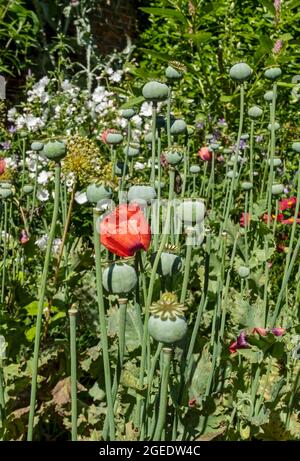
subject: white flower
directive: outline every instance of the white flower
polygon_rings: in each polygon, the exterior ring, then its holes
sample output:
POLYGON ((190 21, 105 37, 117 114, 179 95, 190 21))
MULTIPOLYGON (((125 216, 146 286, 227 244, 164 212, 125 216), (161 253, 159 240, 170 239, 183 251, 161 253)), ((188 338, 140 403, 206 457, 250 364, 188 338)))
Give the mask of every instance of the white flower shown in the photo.
POLYGON ((5 157, 4 160, 6 168, 13 169, 15 169, 17 166, 17 162, 15 158, 9 157, 5 157))
POLYGON ((8 121, 12 121, 11 122, 15 120, 15 117, 17 113, 17 109, 14 107, 10 109, 9 109, 7 113, 7 114, 8 121))
MULTIPOLYGON (((152 104, 146 101, 142 104, 140 111, 140 115, 142 116, 149 117, 152 115, 152 104)), ((157 114, 160 110, 162 105, 162 103, 158 103, 157 106, 157 114)))
POLYGON ((101 86, 97 86, 94 91, 92 96, 92 100, 97 103, 100 103, 103 99, 105 96, 105 87, 101 86))
POLYGON ((116 83, 120 82, 122 78, 122 71, 120 70, 114 72, 110 75, 109 80, 116 83))
POLYGON ((140 115, 143 116, 151 116, 152 114, 152 104, 146 101, 142 104, 140 111, 140 115))
POLYGON ((35 245, 39 246, 38 247, 41 251, 45 251, 47 245, 48 237, 49 236, 45 235, 35 241, 35 245))
POLYGON ((48 172, 44 170, 40 172, 37 179, 38 184, 42 184, 43 185, 47 184, 48 181, 50 176, 51 176, 51 172, 48 172))
POLYGON ((75 201, 79 204, 81 205, 86 203, 88 201, 87 196, 85 191, 79 191, 75 193, 75 201))
POLYGON ((145 167, 146 166, 145 163, 137 162, 134 164, 134 169, 137 170, 143 170, 145 167))
POLYGON ((39 189, 37 192, 37 196, 38 200, 43 201, 47 201, 49 198, 49 193, 47 189, 39 189))
POLYGON ((52 250, 53 254, 57 255, 59 252, 61 246, 62 240, 59 238, 57 238, 53 240, 52 246, 52 250))
MULTIPOLYGON (((47 246, 48 240, 48 235, 44 234, 46 235, 44 235, 35 241, 35 243, 41 251, 45 251, 47 246)), ((52 252, 53 254, 57 254, 58 253, 62 242, 61 239, 57 238, 53 240, 52 247, 52 252)))
POLYGON ((135 125, 136 127, 140 128, 142 124, 142 118, 138 115, 134 115, 131 119, 131 120, 135 125))

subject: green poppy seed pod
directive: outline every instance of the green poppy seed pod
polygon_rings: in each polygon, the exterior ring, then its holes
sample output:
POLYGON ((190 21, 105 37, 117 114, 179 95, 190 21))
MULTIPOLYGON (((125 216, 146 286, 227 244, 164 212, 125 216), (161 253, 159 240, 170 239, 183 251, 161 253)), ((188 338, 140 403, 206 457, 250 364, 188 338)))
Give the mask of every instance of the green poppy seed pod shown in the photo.
POLYGON ((130 145, 125 147, 123 151, 126 156, 126 152, 128 156, 129 157, 135 157, 139 155, 140 149, 140 145, 138 144, 130 144, 130 145))
POLYGON ((248 116, 253 119, 260 118, 262 116, 263 112, 263 110, 258 106, 252 106, 248 111, 248 116))
POLYGON ((112 195, 112 190, 107 186, 100 184, 91 184, 87 187, 86 191, 86 195, 89 202, 95 204, 102 200, 107 199, 109 199, 112 195))
POLYGON ((106 137, 106 142, 107 144, 116 145, 120 144, 123 140, 123 137, 121 133, 111 132, 109 132, 106 137))
POLYGON ((243 190, 251 190, 253 186, 251 182, 242 182, 241 186, 243 190))
POLYGON ((182 160, 183 159, 183 155, 180 149, 177 149, 176 147, 170 149, 165 152, 165 157, 167 162, 171 165, 175 165, 179 164, 182 160))
POLYGON ((268 102, 272 102, 273 98, 273 91, 271 90, 269 91, 267 91, 264 95, 264 100, 268 102))
MULTIPOLYGON (((274 129, 275 131, 279 129, 280 128, 280 124, 277 122, 275 122, 274 125, 274 129)), ((268 125, 268 130, 271 131, 272 129, 272 125, 270 122, 268 125)))
POLYGON ((205 216, 206 210, 205 206, 203 202, 199 200, 195 201, 187 200, 182 203, 176 208, 176 215, 180 221, 187 225, 193 225, 199 223, 203 221, 205 216))
MULTIPOLYGON (((230 160, 230 164, 233 165, 234 165, 235 161, 235 155, 231 156, 230 160)), ((237 163, 241 163, 242 162, 243 158, 241 155, 237 155, 237 163)))
MULTIPOLYGON (((147 132, 144 136, 144 141, 147 143, 151 143, 152 145, 152 134, 150 131, 148 134, 147 132)), ((156 141, 158 138, 157 133, 156 135, 156 141)))
POLYGON ((33 190, 33 186, 31 185, 24 185, 23 190, 24 193, 26 194, 30 194, 33 190))
POLYGON ((162 101, 168 98, 169 93, 169 89, 168 86, 162 83, 156 81, 152 81, 145 84, 142 90, 142 93, 145 99, 148 100, 155 102, 162 101))
MULTIPOLYGON (((228 177, 226 178, 233 179, 234 175, 234 171, 233 170, 229 170, 226 175, 228 177)), ((238 177, 238 172, 236 172, 235 177, 238 177)))
POLYGON ((0 181, 0 188, 7 189, 11 189, 12 186, 10 181, 8 179, 7 181, 3 180, 5 181, 0 181))
POLYGON ((292 149, 296 152, 300 153, 300 142, 294 142, 292 145, 292 149))
POLYGON ((154 188, 150 186, 142 185, 138 185, 134 186, 131 186, 128 191, 128 199, 130 202, 135 200, 138 199, 142 199, 148 203, 156 197, 156 192, 154 188))
MULTIPOLYGON (((182 259, 178 256, 171 253, 165 253, 164 251, 161 255, 157 269, 157 273, 158 273, 163 276, 173 275, 177 273, 181 270, 182 264, 182 259)), ((153 253, 151 256, 151 265, 153 266, 155 260, 156 254, 157 253, 153 253)))
POLYGON ((176 119, 172 124, 170 128, 170 131, 172 135, 179 135, 185 133, 186 133, 187 126, 185 121, 181 119, 176 119))
POLYGON ((22 130, 20 133, 20 137, 22 138, 26 138, 28 134, 26 131, 22 130))
POLYGON ((43 149, 44 145, 43 143, 38 141, 33 141, 31 145, 31 149, 34 151, 41 151, 43 149))
POLYGON ((8 188, 1 187, 0 190, 0 198, 4 199, 4 200, 8 198, 12 195, 13 192, 12 189, 8 188))
POLYGON ((148 331, 151 337, 157 341, 166 344, 172 344, 177 342, 181 340, 186 335, 187 331, 187 324, 185 318, 176 316, 175 319, 168 318, 164 320, 159 317, 154 316, 150 315, 148 323, 148 331))
POLYGON ((136 272, 134 268, 126 264, 112 264, 103 271, 102 278, 103 287, 110 293, 117 294, 126 294, 133 290, 136 285, 137 281, 137 277, 136 272))
POLYGON ((182 78, 182 73, 178 71, 178 70, 171 66, 168 66, 165 71, 165 73, 166 77, 170 80, 178 80, 182 78))
POLYGON ((249 134, 245 133, 241 135, 241 140, 248 140, 249 138, 249 134))
POLYGON ((125 169, 125 174, 129 174, 127 173, 129 172, 128 165, 124 165, 126 164, 122 161, 118 161, 115 166, 115 174, 120 177, 123 176, 123 173, 125 169))
POLYGON ((44 145, 42 152, 44 156, 48 158, 50 160, 58 161, 62 159, 66 154, 66 147, 64 143, 59 141, 50 141, 44 145))
MULTIPOLYGON (((277 158, 274 158, 273 161, 273 165, 274 167, 278 167, 281 166, 282 162, 281 159, 277 158)), ((271 165, 271 159, 269 159, 268 162, 269 165, 271 165)))
POLYGON ((121 116, 124 118, 129 120, 130 119, 136 114, 136 110, 132 108, 127 109, 121 110, 121 116))
POLYGON ((209 145, 209 149, 215 151, 219 150, 220 146, 220 143, 212 143, 209 145))
POLYGON ((190 168, 190 173, 193 174, 198 174, 200 171, 201 170, 199 166, 197 165, 191 165, 190 168))
POLYGON ((223 153, 227 155, 232 153, 232 149, 228 148, 225 148, 223 152, 223 153))
POLYGON ((233 65, 230 70, 230 77, 234 80, 240 82, 246 81, 247 80, 251 77, 252 73, 252 68, 251 70, 250 66, 245 63, 238 63, 234 65, 233 65))
POLYGON ((274 80, 281 76, 282 72, 280 68, 278 67, 273 67, 265 70, 264 75, 267 79, 274 80))
POLYGON ((274 195, 278 195, 282 194, 284 190, 284 186, 281 184, 273 184, 272 187, 272 194, 274 195))
POLYGON ((250 269, 248 267, 244 266, 240 266, 238 269, 238 275, 242 278, 246 278, 248 277, 250 273, 250 269))

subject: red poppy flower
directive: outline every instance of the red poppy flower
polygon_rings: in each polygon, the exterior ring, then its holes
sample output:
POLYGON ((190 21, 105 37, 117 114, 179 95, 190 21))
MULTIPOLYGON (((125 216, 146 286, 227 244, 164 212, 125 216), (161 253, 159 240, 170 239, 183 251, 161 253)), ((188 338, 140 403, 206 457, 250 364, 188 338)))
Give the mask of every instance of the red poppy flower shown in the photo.
POLYGON ((252 333, 255 334, 253 333, 257 333, 261 336, 266 336, 268 332, 268 329, 257 327, 255 328, 253 328, 252 333))
POLYGON ((280 201, 279 202, 279 210, 284 211, 287 209, 290 209, 295 207, 297 200, 298 199, 294 196, 292 196, 292 197, 284 199, 280 201))
POLYGON ((212 159, 212 154, 207 147, 202 147, 198 152, 198 156, 204 161, 211 161, 212 159))
POLYGON ((5 161, 4 159, 0 159, 0 175, 2 175, 5 171, 6 166, 5 161))
POLYGON ((22 230, 20 236, 19 240, 22 245, 24 245, 29 242, 29 237, 26 231, 24 230, 22 230))
MULTIPOLYGON (((291 218, 284 219, 282 222, 282 224, 292 225, 294 222, 294 217, 289 217, 291 218)), ((296 221, 296 223, 300 223, 300 218, 297 218, 296 221)))
MULTIPOLYGON (((283 222, 284 218, 284 215, 281 213, 280 212, 277 216, 277 222, 283 222)), ((268 224, 268 214, 264 214, 263 217, 264 222, 267 224, 268 224)), ((276 215, 272 214, 271 217, 270 222, 271 222, 275 219, 276 215)))
POLYGON ((135 252, 142 249, 146 251, 149 247, 151 239, 151 231, 147 221, 143 213, 138 205, 133 203, 128 205, 124 204, 121 204, 110 213, 103 218, 100 225, 100 242, 113 253, 119 256, 124 257, 134 256, 135 252))
POLYGON ((243 212, 240 219, 240 225, 241 227, 245 227, 245 225, 249 226, 251 219, 251 217, 249 213, 246 213, 246 214, 243 212))

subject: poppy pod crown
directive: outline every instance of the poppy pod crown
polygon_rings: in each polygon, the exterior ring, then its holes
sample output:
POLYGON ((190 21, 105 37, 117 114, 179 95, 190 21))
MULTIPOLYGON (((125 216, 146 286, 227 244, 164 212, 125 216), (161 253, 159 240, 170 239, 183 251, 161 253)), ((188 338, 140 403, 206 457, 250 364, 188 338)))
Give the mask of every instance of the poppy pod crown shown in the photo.
POLYGON ((100 224, 100 241, 111 252, 121 257, 129 257, 134 255, 137 250, 147 250, 149 247, 151 239, 151 231, 148 223, 141 209, 137 204, 133 203, 134 204, 121 204, 103 218, 100 224))

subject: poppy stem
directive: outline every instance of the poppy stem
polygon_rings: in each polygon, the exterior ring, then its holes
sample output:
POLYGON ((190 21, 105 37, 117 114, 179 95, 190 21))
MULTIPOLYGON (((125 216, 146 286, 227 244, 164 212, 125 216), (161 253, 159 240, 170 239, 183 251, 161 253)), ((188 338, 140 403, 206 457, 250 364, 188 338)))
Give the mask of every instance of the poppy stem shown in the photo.
POLYGON ((57 162, 55 166, 55 180, 54 203, 51 226, 48 238, 43 270, 40 287, 39 300, 38 304, 36 326, 34 350, 34 354, 32 368, 31 395, 30 398, 30 408, 28 426, 27 441, 32 441, 35 411, 37 387, 38 362, 40 345, 40 341, 44 303, 46 289, 48 270, 51 256, 53 240, 54 238, 59 208, 60 188, 60 177, 61 167, 60 162, 57 162))
POLYGON ((98 219, 100 215, 100 211, 94 207, 93 211, 94 231, 95 263, 96 269, 96 283, 98 307, 99 315, 100 333, 102 349, 103 353, 104 373, 106 395, 110 438, 111 441, 115 440, 114 408, 112 391, 111 380, 111 375, 109 359, 108 342, 106 326, 106 320, 103 297, 101 262, 101 255, 100 232, 98 228, 98 219))
POLYGON ((250 216, 251 216, 253 212, 252 207, 253 209, 253 190, 254 170, 253 166, 254 154, 254 120, 251 120, 250 135, 250 182, 252 183, 252 187, 250 191, 250 206, 249 210, 250 216))
MULTIPOLYGON (((148 337, 149 337, 148 332, 149 309, 151 304, 154 286, 158 265, 163 251, 167 242, 170 230, 170 224, 172 201, 174 188, 175 176, 175 170, 172 168, 170 168, 169 173, 169 195, 166 218, 164 227, 162 233, 162 237, 152 268, 149 285, 148 294, 145 307, 145 313, 141 359, 139 379, 139 384, 142 388, 143 385, 145 372, 146 360, 148 337)), ((142 400, 139 395, 137 397, 137 401, 135 425, 136 427, 140 427, 142 400)))
POLYGON ((4 387, 3 364, 3 360, 0 356, 0 436, 1 436, 0 440, 4 439, 3 438, 4 429, 5 413, 5 404, 4 391, 4 387))
POLYGON ((270 109, 270 114, 271 134, 270 157, 270 165, 269 178, 267 194, 268 214, 268 227, 270 227, 271 219, 271 210, 272 192, 272 188, 274 173, 274 159, 276 142, 275 133, 275 113, 276 107, 277 85, 276 81, 273 85, 273 94, 272 101, 270 109))
POLYGON ((77 364, 76 341, 76 316, 78 312, 76 308, 72 307, 68 312, 69 313, 70 327, 70 344, 71 366, 71 419, 72 431, 71 433, 72 437, 72 441, 77 441, 77 364))
POLYGON ((1 303, 4 303, 5 292, 5 288, 6 268, 7 246, 7 225, 8 227, 7 218, 7 212, 8 214, 7 207, 7 200, 5 200, 4 203, 4 226, 3 247, 3 252, 2 271, 2 275, 1 296, 1 303))
POLYGON ((155 171, 156 151, 156 127, 157 107, 157 103, 153 101, 152 106, 152 148, 151 169, 151 183, 152 187, 155 187, 155 171))
POLYGON ((154 435, 153 440, 156 441, 161 441, 162 433, 165 428, 168 400, 168 387, 170 368, 172 358, 173 350, 170 348, 164 347, 162 350, 162 372, 160 394, 159 407, 158 418, 154 435))
POLYGON ((226 208, 225 216, 222 228, 222 230, 226 229, 229 216, 232 204, 233 197, 233 193, 235 189, 236 181, 236 175, 238 164, 238 160, 240 145, 240 143, 242 132, 244 116, 244 98, 245 88, 243 82, 240 86, 240 113, 239 128, 238 133, 236 150, 234 158, 233 176, 231 180, 229 195, 228 202, 226 208))

